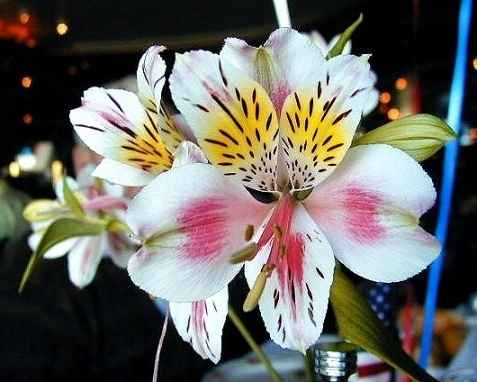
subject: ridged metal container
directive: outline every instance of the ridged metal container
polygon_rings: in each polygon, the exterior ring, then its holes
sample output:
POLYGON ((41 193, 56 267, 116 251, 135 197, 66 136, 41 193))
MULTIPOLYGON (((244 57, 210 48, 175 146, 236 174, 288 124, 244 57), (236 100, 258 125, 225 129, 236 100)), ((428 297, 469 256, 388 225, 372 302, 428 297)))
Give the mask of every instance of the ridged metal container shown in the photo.
POLYGON ((344 342, 331 342, 316 345, 315 350, 315 371, 319 381, 328 382, 344 382, 349 380, 349 377, 356 373, 357 367, 357 347, 352 344, 344 342))

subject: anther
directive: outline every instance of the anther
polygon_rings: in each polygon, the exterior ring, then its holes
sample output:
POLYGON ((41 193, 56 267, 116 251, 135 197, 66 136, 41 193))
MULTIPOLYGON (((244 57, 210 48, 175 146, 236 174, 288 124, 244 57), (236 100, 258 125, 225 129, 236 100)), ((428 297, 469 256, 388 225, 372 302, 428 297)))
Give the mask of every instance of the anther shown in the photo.
POLYGON ((274 268, 267 265, 265 265, 262 270, 257 277, 243 304, 243 312, 249 312, 256 308, 261 297, 263 293, 267 280, 270 276, 273 269, 274 268))
POLYGON ((252 259, 255 257, 257 250, 257 244, 254 242, 252 242, 231 256, 229 262, 233 264, 238 264, 252 259))
POLYGON ((280 227, 277 225, 276 224, 273 228, 274 233, 276 238, 280 241, 283 235, 283 231, 282 231, 281 227, 280 227))
POLYGON ((252 225, 247 225, 247 226, 245 230, 245 240, 248 241, 253 237, 254 231, 254 226, 252 225))
POLYGON ((306 199, 311 193, 313 190, 313 188, 307 188, 309 189, 298 190, 293 192, 293 197, 294 195, 295 200, 302 201, 306 199))

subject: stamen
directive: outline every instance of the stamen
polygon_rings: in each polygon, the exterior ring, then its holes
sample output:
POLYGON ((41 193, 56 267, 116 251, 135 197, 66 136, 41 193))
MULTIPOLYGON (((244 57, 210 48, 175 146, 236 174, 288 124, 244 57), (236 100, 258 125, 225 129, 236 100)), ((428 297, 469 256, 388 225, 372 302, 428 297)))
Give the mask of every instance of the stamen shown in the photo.
POLYGON ((252 225, 247 225, 245 232, 245 240, 248 241, 253 237, 254 231, 254 226, 252 225))
POLYGON ((277 240, 281 240, 283 236, 283 232, 280 226, 276 225, 273 228, 274 234, 277 240))
POLYGON ((271 274, 273 267, 265 265, 262 270, 257 277, 243 304, 243 312, 249 312, 256 308, 265 288, 266 282, 268 278, 271 274))
POLYGON ((300 190, 293 192, 293 197, 294 195, 295 200, 302 201, 306 199, 311 193, 313 190, 313 188, 307 188, 309 189, 300 190))
POLYGON ((281 244, 279 248, 279 254, 280 258, 283 258, 286 254, 286 246, 283 244, 281 244))
POLYGON ((257 252, 258 246, 257 248, 257 243, 253 242, 251 243, 250 243, 242 249, 232 255, 229 261, 232 264, 238 264, 243 262, 246 261, 252 260, 255 256, 257 252))

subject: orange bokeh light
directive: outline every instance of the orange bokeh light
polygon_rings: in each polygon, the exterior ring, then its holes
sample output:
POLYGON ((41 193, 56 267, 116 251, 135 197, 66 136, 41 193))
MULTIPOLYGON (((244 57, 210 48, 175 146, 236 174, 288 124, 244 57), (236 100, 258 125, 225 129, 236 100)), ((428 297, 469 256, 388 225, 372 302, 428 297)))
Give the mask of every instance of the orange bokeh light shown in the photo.
POLYGON ((381 93, 379 98, 380 102, 384 104, 388 104, 391 100, 391 96, 390 93, 385 91, 381 93))
POLYGON ((387 115, 390 120, 395 120, 399 118, 400 114, 400 110, 397 108, 392 108, 388 110, 387 115))
POLYGON ((399 78, 395 81, 395 85, 396 89, 401 90, 405 90, 407 88, 408 84, 408 80, 406 78, 402 77, 400 78, 399 78))
POLYGON ((69 27, 68 26, 65 22, 61 22, 57 24, 56 29, 57 33, 62 36, 63 35, 65 35, 68 31, 69 27))
POLYGON ((31 17, 31 16, 28 12, 24 11, 22 12, 21 12, 19 16, 19 20, 21 24, 26 24, 30 21, 31 17))
POLYGON ((23 78, 22 76, 21 83, 22 87, 26 88, 30 88, 32 84, 32 78, 29 76, 24 76, 23 78))
POLYGON ((33 116, 29 113, 27 113, 23 115, 22 120, 24 124, 29 125, 33 122, 33 116))
POLYGON ((34 48, 35 47, 37 43, 35 39, 33 38, 29 38, 26 42, 27 47, 32 48, 34 48))
POLYGON ((473 67, 476 71, 477 70, 477 57, 473 59, 473 67))

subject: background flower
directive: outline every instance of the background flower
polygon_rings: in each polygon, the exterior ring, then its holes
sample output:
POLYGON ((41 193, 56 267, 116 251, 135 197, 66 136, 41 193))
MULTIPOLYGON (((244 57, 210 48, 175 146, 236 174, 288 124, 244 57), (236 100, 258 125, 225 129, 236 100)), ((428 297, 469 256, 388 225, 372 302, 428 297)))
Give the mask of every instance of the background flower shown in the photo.
POLYGON ((123 90, 93 87, 86 91, 82 100, 82 106, 71 111, 70 118, 76 132, 86 145, 99 154, 105 157, 92 175, 126 186, 143 186, 152 180, 154 176, 168 169, 172 166, 174 152, 184 138, 176 120, 172 118, 167 109, 161 102, 161 94, 165 81, 166 66, 159 54, 166 48, 160 46, 152 46, 141 56, 137 72, 138 94, 123 90))

